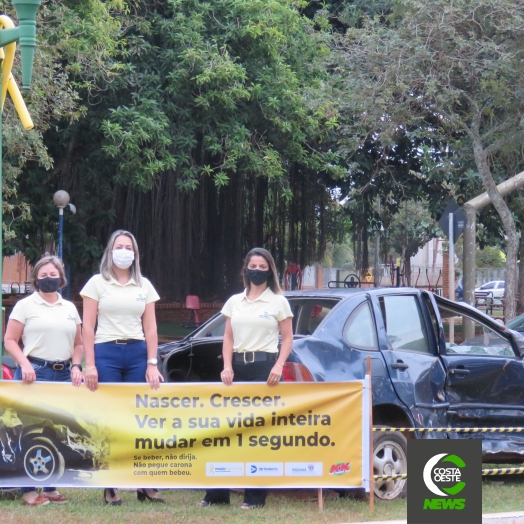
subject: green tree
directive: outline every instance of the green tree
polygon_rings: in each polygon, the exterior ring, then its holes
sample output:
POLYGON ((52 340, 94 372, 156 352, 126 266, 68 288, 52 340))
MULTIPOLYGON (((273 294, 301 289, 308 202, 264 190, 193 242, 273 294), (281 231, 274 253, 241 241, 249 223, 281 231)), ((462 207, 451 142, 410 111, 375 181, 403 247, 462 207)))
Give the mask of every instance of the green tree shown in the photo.
POLYGON ((411 285, 411 257, 415 256, 419 250, 421 248, 432 239, 438 236, 440 229, 427 210, 427 206, 423 203, 412 201, 405 201, 402 206, 401 210, 394 216, 390 226, 385 232, 389 245, 393 247, 401 256, 404 266, 407 285, 411 285))
POLYGON ((381 141, 394 140, 400 129, 416 136, 430 137, 435 144, 440 140, 454 152, 456 163, 473 161, 476 170, 502 222, 507 239, 507 261, 506 294, 508 302, 507 318, 513 318, 518 246, 518 237, 514 219, 506 203, 497 191, 492 172, 494 160, 503 147, 511 147, 521 141, 524 104, 521 94, 524 75, 522 56, 524 34, 521 30, 524 19, 524 2, 512 0, 480 0, 473 3, 468 0, 436 0, 429 4, 420 0, 402 0, 392 3, 392 10, 386 18, 371 18, 363 16, 361 25, 350 28, 339 43, 345 49, 339 57, 338 69, 348 93, 344 109, 351 117, 351 129, 346 132, 357 146, 369 134, 380 133, 381 141))
MULTIPOLYGON (((323 101, 328 51, 323 32, 314 32, 313 23, 298 11, 307 2, 250 0, 170 1, 163 3, 147 0, 130 4, 130 12, 118 17, 125 32, 117 42, 118 56, 103 61, 113 65, 110 74, 93 78, 98 90, 82 86, 74 71, 70 71, 87 108, 85 116, 72 124, 63 123, 45 133, 50 154, 57 159, 50 184, 24 186, 24 193, 41 202, 41 217, 45 216, 44 195, 61 182, 74 198, 79 213, 65 227, 66 240, 70 240, 76 282, 81 282, 95 267, 100 249, 112 228, 125 227, 137 234, 145 272, 162 291, 162 298, 179 299, 190 293, 210 298, 225 296, 240 286, 238 272, 243 254, 254 245, 263 245, 273 252, 282 271, 287 260, 304 264, 319 259, 341 213, 324 181, 347 174, 339 168, 336 155, 324 146, 324 140, 337 123, 332 101, 323 101)), ((46 170, 32 165, 27 180, 45 180, 46 170)))
MULTIPOLYGON (((32 88, 26 102, 35 126, 33 130, 27 132, 23 130, 11 100, 7 96, 3 118, 3 223, 6 242, 3 246, 6 254, 22 249, 31 261, 39 258, 56 222, 56 213, 51 202, 51 189, 62 159, 53 157, 44 137, 51 129, 78 121, 86 114, 86 105, 80 98, 79 89, 89 92, 96 90, 98 79, 110 77, 117 70, 108 59, 116 50, 121 32, 119 21, 114 18, 114 10, 124 10, 123 0, 67 0, 63 1, 49 0, 44 2, 38 13, 38 43, 35 54, 32 88), (41 198, 48 212, 42 213, 41 198)), ((16 21, 16 16, 10 2, 0 2, 0 9, 16 21)), ((18 53, 13 70, 15 78, 20 78, 18 53)))

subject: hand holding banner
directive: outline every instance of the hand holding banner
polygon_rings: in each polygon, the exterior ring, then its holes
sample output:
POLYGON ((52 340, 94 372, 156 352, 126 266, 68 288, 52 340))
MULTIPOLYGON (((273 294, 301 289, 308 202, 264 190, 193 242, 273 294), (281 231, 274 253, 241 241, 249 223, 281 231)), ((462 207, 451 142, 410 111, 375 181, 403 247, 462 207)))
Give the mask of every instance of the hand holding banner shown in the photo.
POLYGON ((173 487, 334 487, 339 488, 362 487, 368 452, 368 428, 364 432, 363 382, 329 383, 284 383, 272 388, 260 383, 239 383, 227 388, 221 384, 165 384, 157 392, 142 384, 101 384, 97 392, 90 392, 85 388, 71 388, 70 384, 41 382, 29 385, 9 381, 0 383, 0 437, 2 452, 0 463, 3 485, 19 486, 51 483, 58 486, 173 487))

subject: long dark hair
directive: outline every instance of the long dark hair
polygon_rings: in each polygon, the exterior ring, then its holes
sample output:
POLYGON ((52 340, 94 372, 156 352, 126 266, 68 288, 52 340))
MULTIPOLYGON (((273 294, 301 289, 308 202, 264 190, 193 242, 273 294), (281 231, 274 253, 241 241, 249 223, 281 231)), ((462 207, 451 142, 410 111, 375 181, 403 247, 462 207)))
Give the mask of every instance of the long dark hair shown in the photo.
POLYGON ((244 262, 241 272, 245 288, 249 291, 252 283, 249 280, 246 273, 249 262, 253 256, 260 256, 265 259, 269 266, 271 273, 267 281, 268 287, 276 294, 284 294, 278 282, 278 276, 274 260, 270 252, 263 248, 256 247, 250 250, 246 256, 244 262))

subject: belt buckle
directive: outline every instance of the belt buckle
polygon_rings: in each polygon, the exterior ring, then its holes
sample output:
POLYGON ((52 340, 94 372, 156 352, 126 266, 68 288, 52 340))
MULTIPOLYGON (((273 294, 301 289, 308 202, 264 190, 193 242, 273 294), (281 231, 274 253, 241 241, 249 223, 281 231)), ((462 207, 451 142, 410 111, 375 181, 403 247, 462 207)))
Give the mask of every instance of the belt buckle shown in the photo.
POLYGON ((127 345, 127 340, 125 339, 116 339, 115 342, 118 345, 127 345), (122 340, 122 342, 119 342, 119 340, 122 340))
POLYGON ((250 352, 252 353, 252 360, 250 361, 246 360, 246 353, 248 352, 243 352, 244 363, 246 364, 250 363, 254 363, 255 359, 255 355, 254 352, 250 352))
POLYGON ((55 363, 52 365, 52 369, 56 371, 61 371, 65 369, 65 364, 61 363, 55 363))

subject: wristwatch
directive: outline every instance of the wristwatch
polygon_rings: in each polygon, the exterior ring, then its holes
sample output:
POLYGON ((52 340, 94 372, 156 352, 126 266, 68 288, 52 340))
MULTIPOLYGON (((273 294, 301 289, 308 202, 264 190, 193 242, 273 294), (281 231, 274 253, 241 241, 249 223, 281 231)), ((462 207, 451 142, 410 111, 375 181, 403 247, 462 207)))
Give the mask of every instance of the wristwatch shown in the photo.
POLYGON ((158 362, 157 358, 151 358, 147 360, 147 364, 153 365, 156 366, 158 362))
POLYGON ((83 370, 82 365, 80 364, 73 364, 70 366, 72 370, 73 367, 78 367, 81 373, 83 370))

